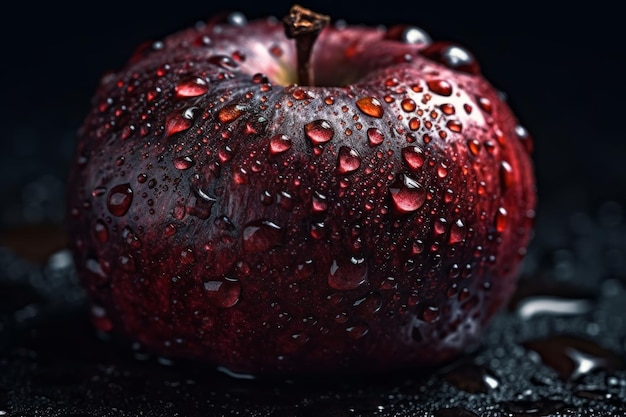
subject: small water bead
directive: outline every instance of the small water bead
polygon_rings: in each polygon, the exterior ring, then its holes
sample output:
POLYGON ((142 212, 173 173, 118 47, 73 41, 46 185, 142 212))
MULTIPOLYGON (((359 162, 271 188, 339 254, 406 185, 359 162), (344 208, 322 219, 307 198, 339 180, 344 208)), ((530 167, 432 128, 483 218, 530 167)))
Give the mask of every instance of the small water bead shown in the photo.
POLYGON ((464 241, 467 232, 464 224, 460 219, 453 223, 450 230, 449 243, 453 244, 464 241))
POLYGON ((367 280, 368 272, 367 264, 363 258, 352 257, 349 261, 334 259, 330 267, 327 279, 328 285, 332 288, 339 290, 350 290, 358 288, 361 285, 367 280))
POLYGON ((99 242, 104 243, 108 241, 109 237, 109 233, 107 225, 101 220, 97 220, 94 226, 94 233, 96 237, 96 238, 99 242))
POLYGON ((283 134, 277 134, 270 139, 269 150, 270 154, 273 155, 281 154, 289 150, 292 146, 292 140, 287 136, 283 134))
POLYGON ((313 196, 312 199, 312 211, 317 213, 321 213, 326 211, 328 207, 327 198, 326 196, 316 191, 313 196))
POLYGON ((505 231, 508 225, 508 214, 507 210, 503 207, 499 207, 496 214, 496 221, 495 219, 496 230, 501 233, 505 231))
POLYGON ((448 81, 439 79, 428 80, 427 85, 430 90, 435 93, 442 96, 450 96, 452 93, 452 86, 448 81))
POLYGON ((449 120, 447 123, 447 128, 454 132, 459 133, 462 131, 462 125, 460 121, 456 120, 449 120))
POLYGON ((367 134, 369 145, 372 147, 380 145, 384 140, 384 136, 383 134, 379 129, 375 128, 370 128, 367 130, 367 134))
POLYGON ((304 126, 305 134, 310 141, 315 145, 323 144, 329 141, 333 138, 334 134, 334 130, 328 121, 321 119, 319 119, 308 123, 304 126))
POLYGON ((176 169, 181 170, 186 170, 192 167, 195 163, 195 162, 191 157, 187 156, 181 156, 173 159, 173 164, 176 169))
POLYGON ((395 208, 402 213, 407 213, 415 211, 421 207, 424 203, 426 198, 426 193, 422 186, 414 180, 403 174, 398 174, 393 184, 389 186, 389 191, 395 208))
POLYGON ((383 116, 384 112, 382 105, 378 99, 374 97, 365 97, 360 99, 356 103, 357 107, 365 114, 376 118, 380 118, 383 116))
POLYGON ((438 307, 434 306, 425 306, 420 309, 420 310, 418 314, 418 317, 422 320, 429 323, 432 323, 438 320, 440 316, 440 312, 438 307))
POLYGON ((477 102, 480 108, 485 112, 489 114, 491 114, 493 108, 491 100, 486 97, 479 96, 478 98, 477 96, 477 102))
POLYGON ((416 118, 411 118, 409 121, 409 128, 414 131, 419 129, 421 125, 421 123, 420 119, 416 118))
POLYGON ((241 295, 241 283, 237 280, 229 277, 225 277, 221 280, 212 280, 206 281, 202 284, 211 303, 219 308, 230 308, 234 306, 239 302, 241 295))
POLYGON ((227 105, 223 107, 217 112, 217 116, 218 120, 222 123, 230 123, 232 122, 244 114, 246 108, 244 105, 237 103, 233 103, 227 105))
POLYGON ((421 45, 428 45, 432 43, 431 37, 423 29, 413 26, 405 28, 401 36, 402 41, 407 44, 423 46, 421 45))
POLYGON ((506 161, 502 161, 500 164, 500 180, 503 191, 505 191, 514 185, 515 177, 513 171, 513 169, 510 164, 506 161))
POLYGON ((472 155, 477 156, 480 152, 481 145, 479 141, 476 139, 470 139, 467 141, 467 145, 469 150, 472 155))
POLYGON ((352 339, 356 340, 357 339, 363 338, 369 331, 369 327, 364 323, 357 323, 356 325, 350 326, 346 328, 346 331, 352 339))
POLYGON ((268 220, 259 220, 247 224, 242 230, 243 249, 248 252, 262 252, 267 251, 276 246, 282 244, 283 240, 283 231, 281 227, 268 220))
POLYGON ((351 148, 347 146, 342 146, 339 151, 338 159, 337 164, 337 173, 344 174, 352 172, 356 170, 360 167, 361 163, 361 158, 359 154, 356 150, 351 148))
POLYGON ((406 112, 411 112, 415 110, 417 106, 414 100, 410 99, 411 98, 406 98, 401 101, 401 105, 402 109, 406 112))
POLYGON ((401 152, 404 161, 410 169, 415 171, 420 169, 423 165, 425 160, 424 152, 420 147, 416 146, 409 146, 403 148, 401 152))
POLYGON ((132 202, 133 198, 133 191, 130 184, 126 183, 117 185, 110 190, 107 199, 107 207, 110 212, 115 216, 123 216, 128 210, 132 202))
POLYGON ((186 116, 178 112, 175 112, 170 114, 166 117, 165 128, 166 137, 169 137, 177 133, 182 132, 187 130, 191 127, 193 123, 192 118, 186 116))
POLYGON ((193 78, 184 80, 179 83, 175 86, 175 93, 177 97, 182 98, 187 98, 200 96, 207 93, 209 91, 209 87, 208 83, 205 79, 198 77, 193 78))
POLYGON ((99 197, 107 193, 107 188, 103 186, 98 186, 93 189, 92 194, 93 197, 99 197))

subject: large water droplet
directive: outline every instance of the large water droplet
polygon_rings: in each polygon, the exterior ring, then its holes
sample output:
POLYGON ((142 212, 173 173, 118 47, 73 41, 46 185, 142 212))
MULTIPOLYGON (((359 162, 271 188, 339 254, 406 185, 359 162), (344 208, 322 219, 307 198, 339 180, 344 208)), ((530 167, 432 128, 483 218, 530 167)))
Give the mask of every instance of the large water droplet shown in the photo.
POLYGON ((175 88, 175 92, 177 97, 182 98, 186 98, 199 96, 207 93, 209 89, 208 83, 204 78, 195 77, 190 79, 184 80, 177 84, 175 88))
POLYGON ((215 280, 205 281, 203 285, 207 295, 212 304, 220 308, 230 308, 237 304, 241 295, 241 285, 239 281, 231 278, 226 277, 221 280, 215 280))
POLYGON ((396 209, 401 212, 404 213, 412 212, 420 208, 424 203, 426 196, 425 191, 421 185, 414 180, 403 174, 398 174, 393 184, 389 186, 389 191, 393 202, 396 209))
POLYGON ((290 149, 292 146, 292 140, 287 136, 283 134, 277 134, 270 139, 269 149, 270 155, 275 155, 283 153, 290 149))
POLYGON ((334 130, 328 121, 322 119, 318 119, 309 123, 304 126, 305 134, 310 141, 315 145, 326 143, 332 139, 334 135, 334 130))
POLYGON ((334 259, 331 265, 328 276, 328 285, 333 288, 339 290, 351 290, 356 288, 363 284, 367 279, 368 271, 367 264, 363 258, 354 258, 354 257, 349 260, 339 259, 334 259))
POLYGON ((180 170, 184 170, 188 169, 193 166, 195 162, 191 157, 187 156, 180 156, 173 159, 173 164, 176 169, 180 170))
POLYGON ((422 167, 424 163, 424 155, 423 151, 420 147, 414 146, 409 146, 402 149, 402 153, 403 159, 409 168, 415 171, 422 167))
POLYGON ((217 112, 217 116, 218 120, 222 123, 228 123, 232 122, 241 116, 245 112, 246 108, 243 104, 233 103, 227 105, 223 107, 217 112))
POLYGON ((115 216, 123 216, 128 210, 132 202, 133 198, 133 191, 129 184, 125 183, 113 187, 109 192, 107 199, 107 207, 110 212, 115 216))
POLYGON ((342 146, 339 151, 338 159, 337 164, 337 173, 344 174, 352 172, 356 170, 360 167, 361 161, 360 156, 356 150, 346 146, 342 146))
POLYGON ((384 112, 381 102, 377 98, 369 96, 371 97, 366 97, 359 99, 356 103, 357 107, 365 114, 377 118, 381 118, 384 112))
POLYGON ((384 136, 380 130, 376 128, 368 128, 367 133, 369 144, 372 147, 380 145, 384 140, 384 136))
POLYGON ((433 80, 429 80, 427 83, 428 88, 433 92, 439 95, 446 96, 450 96, 452 93, 452 86, 448 81, 439 79, 435 79, 433 80))
POLYGON ((432 41, 430 36, 422 29, 414 26, 410 26, 405 29, 402 34, 402 41, 407 44, 416 45, 429 45, 432 41))
POLYGON ((281 244, 283 240, 283 233, 282 228, 270 221, 266 220, 259 220, 250 223, 245 226, 242 233, 243 245, 244 250, 248 252, 263 252, 281 244))

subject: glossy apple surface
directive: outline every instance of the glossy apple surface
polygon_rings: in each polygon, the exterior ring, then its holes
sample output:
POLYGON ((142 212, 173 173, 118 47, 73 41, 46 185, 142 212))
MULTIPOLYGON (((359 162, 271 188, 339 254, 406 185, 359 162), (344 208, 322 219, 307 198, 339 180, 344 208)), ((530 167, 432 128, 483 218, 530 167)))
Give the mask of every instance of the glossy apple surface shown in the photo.
POLYGON ((324 28, 315 43, 311 63, 316 85, 298 85, 296 47, 280 20, 272 18, 249 21, 237 12, 223 19, 217 18, 138 48, 125 67, 103 76, 80 132, 68 186, 68 220, 77 269, 91 302, 94 326, 162 355, 197 360, 239 372, 278 373, 393 370, 443 363, 477 341, 492 317, 511 295, 532 231, 535 201, 531 138, 493 86, 482 75, 473 55, 459 45, 432 41, 420 30, 410 26, 378 27, 332 24, 324 28))

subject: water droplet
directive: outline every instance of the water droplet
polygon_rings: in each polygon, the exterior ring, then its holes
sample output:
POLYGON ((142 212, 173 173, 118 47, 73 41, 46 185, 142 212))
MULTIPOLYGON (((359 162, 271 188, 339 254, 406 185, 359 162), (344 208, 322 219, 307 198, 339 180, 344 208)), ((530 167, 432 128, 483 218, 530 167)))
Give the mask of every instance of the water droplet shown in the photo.
POLYGON ((506 401, 502 403, 502 405, 508 415, 524 417, 533 415, 540 416, 546 416, 557 415, 556 413, 560 410, 566 407, 566 404, 560 400, 546 398, 542 398, 537 400, 522 400, 506 401))
POLYGON ((473 55, 466 49, 461 46, 448 42, 437 42, 421 51, 423 55, 452 69, 472 74, 478 74, 480 70, 479 66, 473 55))
POLYGON ((462 130, 462 125, 460 121, 456 120, 449 120, 446 125, 448 129, 449 129, 454 132, 460 133, 462 130))
POLYGON ((407 44, 416 45, 422 46, 431 44, 432 40, 430 36, 422 29, 414 26, 409 27, 405 28, 401 36, 402 41, 407 44))
POLYGON ((365 97, 360 99, 356 103, 357 107, 365 114, 377 118, 381 118, 384 112, 381 102, 377 98, 373 97, 365 97))
POLYGON ((176 97, 183 98, 196 97, 207 93, 209 89, 208 83, 204 78, 195 77, 190 79, 184 80, 177 84, 175 88, 176 97))
POLYGON ((406 98, 401 101, 401 105, 402 109, 406 112, 411 112, 415 110, 417 106, 414 100, 410 99, 411 98, 406 98))
POLYGON ((423 151, 420 147, 414 146, 409 146, 402 149, 402 153, 403 159, 409 168, 415 171, 419 169, 423 166, 425 158, 423 151))
POLYGON ((500 180, 503 191, 505 191, 510 188, 514 185, 515 178, 514 176, 513 169, 510 164, 506 161, 502 161, 500 164, 500 180))
POLYGON ((173 164, 176 169, 180 170, 184 170, 188 169, 193 166, 195 162, 191 157, 187 156, 181 156, 173 159, 173 164))
POLYGON ((465 239, 466 231, 464 223, 459 219, 451 226, 449 241, 450 244, 454 244, 462 241, 465 239))
POLYGON ((480 152, 480 142, 476 139, 469 139, 467 142, 468 149, 469 149, 472 155, 477 156, 480 152))
POLYGON ((367 135, 370 147, 371 146, 372 147, 380 145, 384 140, 384 136, 381 131, 376 128, 369 128, 367 131, 367 135))
POLYGON ((337 165, 337 173, 344 174, 352 172, 356 170, 360 167, 361 162, 361 158, 356 150, 346 146, 342 146, 339 151, 337 165))
POLYGON ((203 285, 207 295, 212 304, 220 308, 229 308, 235 306, 240 299, 241 293, 241 285, 239 281, 231 278, 226 277, 221 280, 215 280, 205 281, 203 285))
POLYGON ((126 183, 115 186, 111 189, 107 197, 107 207, 110 212, 115 216, 123 216, 128 210, 132 202, 133 198, 133 191, 130 184, 126 183))
POLYGON ((327 210, 328 206, 327 202, 327 198, 325 195, 318 193, 320 192, 315 192, 312 198, 312 211, 318 213, 324 212, 327 210))
POLYGON ((452 93, 452 86, 448 81, 439 79, 435 79, 433 80, 429 80, 427 83, 428 88, 433 92, 439 95, 446 96, 450 96, 452 93))
POLYGON ((414 131, 419 129, 421 125, 421 123, 420 119, 414 117, 409 120, 409 128, 414 131))
POLYGON ((447 382, 459 389, 472 394, 477 394, 486 393, 498 387, 500 383, 493 371, 482 365, 477 364, 468 360, 464 360, 445 373, 444 377, 447 382))
POLYGON ((246 108, 243 104, 233 103, 227 105, 223 107, 217 112, 217 116, 218 120, 222 123, 228 123, 232 122, 241 116, 245 112, 246 108))
POLYGON ((491 100, 485 97, 477 97, 477 101, 480 108, 485 112, 489 114, 491 114, 492 110, 492 104, 491 100))
POLYGON ((94 226, 94 233, 96 237, 99 242, 104 243, 108 241, 109 235, 109 233, 107 225, 101 220, 97 220, 94 226))
POLYGON ((177 133, 182 132, 188 130, 192 126, 193 122, 190 117, 185 117, 185 115, 178 112, 170 113, 166 118, 165 127, 166 137, 169 137, 177 133))
POLYGON ((359 339, 363 337, 368 333, 369 329, 369 327, 364 323, 357 323, 356 325, 350 326, 346 328, 346 332, 349 334, 352 339, 359 339))
POLYGON ((434 322, 438 320, 440 315, 439 308, 434 306, 425 306, 419 311, 418 316, 419 318, 424 321, 430 323, 434 322))
POLYGON ((292 146, 292 140, 287 136, 283 134, 277 134, 270 139, 269 149, 270 155, 275 155, 283 153, 290 149, 292 146))
POLYGON ((283 241, 283 233, 282 228, 270 221, 266 220, 259 220, 247 224, 242 231, 243 249, 248 252, 262 252, 267 251, 274 247, 279 246, 283 241))
POLYGON ((334 259, 331 265, 328 276, 328 285, 333 288, 339 290, 350 290, 355 289, 364 283, 367 279, 368 271, 367 264, 363 258, 354 258, 354 257, 347 261, 342 259, 334 259))
POLYGON ((508 225, 508 214, 507 210, 503 207, 499 207, 496 214, 496 220, 495 222, 496 226, 496 230, 501 233, 505 231, 508 225))
POLYGON ((426 194, 422 186, 414 180, 403 174, 399 174, 393 184, 389 186, 389 191, 395 207, 399 211, 402 213, 414 212, 422 206, 426 198, 426 194))
POLYGON ((310 141, 315 145, 323 144, 331 140, 334 135, 334 131, 329 122, 323 119, 319 119, 309 123, 304 126, 305 134, 310 141))

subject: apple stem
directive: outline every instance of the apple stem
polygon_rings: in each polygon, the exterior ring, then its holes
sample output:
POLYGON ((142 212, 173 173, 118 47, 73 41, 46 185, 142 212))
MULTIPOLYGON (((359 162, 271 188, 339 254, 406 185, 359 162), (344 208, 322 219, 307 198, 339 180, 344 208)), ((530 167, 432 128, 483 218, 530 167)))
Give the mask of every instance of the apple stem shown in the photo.
POLYGON ((324 27, 328 24, 330 20, 329 16, 323 15, 312 11, 297 4, 291 7, 289 14, 283 20, 286 36, 291 39, 295 39, 296 43, 297 57, 297 80, 299 85, 314 86, 314 77, 311 65, 311 56, 314 44, 318 36, 324 27))

